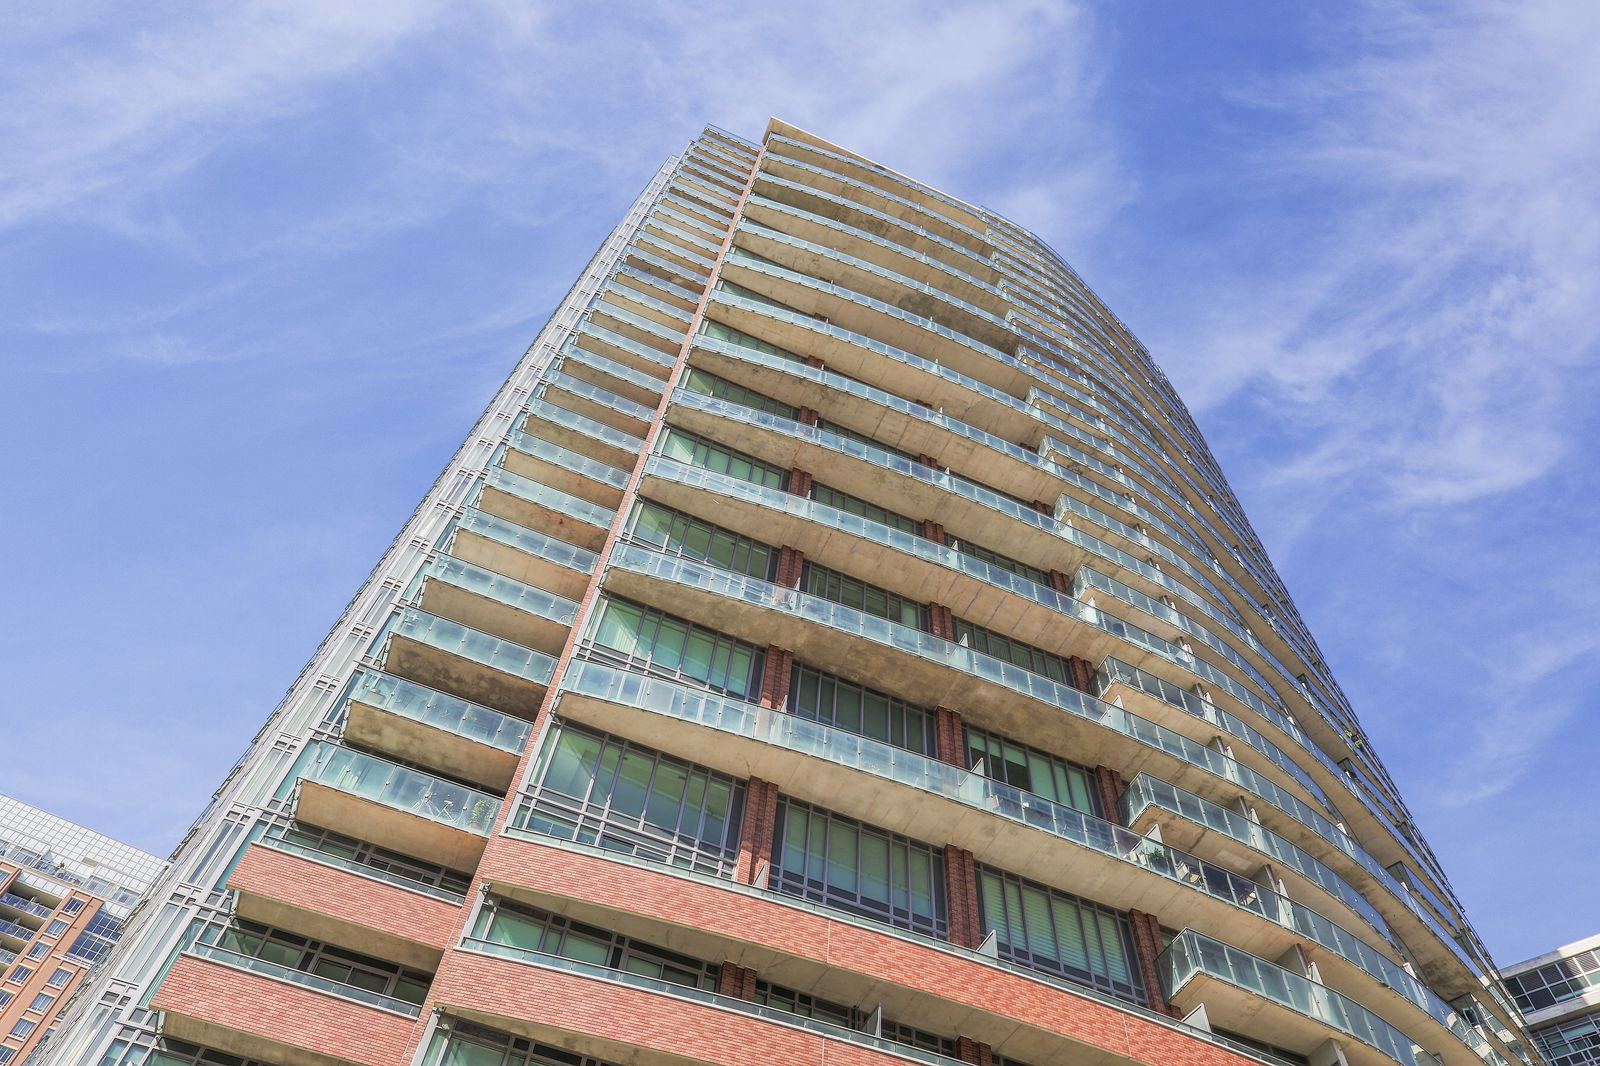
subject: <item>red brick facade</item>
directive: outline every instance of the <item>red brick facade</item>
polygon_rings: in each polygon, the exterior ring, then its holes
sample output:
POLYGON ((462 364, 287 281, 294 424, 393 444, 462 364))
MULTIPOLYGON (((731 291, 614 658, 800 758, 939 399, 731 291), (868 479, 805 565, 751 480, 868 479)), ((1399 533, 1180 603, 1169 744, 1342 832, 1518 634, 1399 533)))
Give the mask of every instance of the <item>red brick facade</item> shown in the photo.
POLYGON ((757 971, 729 962, 723 962, 718 975, 717 990, 719 994, 746 1000, 754 1000, 756 995, 757 971))
POLYGON ((759 701, 759 706, 781 709, 785 708, 793 671, 794 656, 791 651, 773 646, 766 649, 759 701))
POLYGON ((789 474, 787 485, 787 490, 790 494, 803 497, 809 497, 813 482, 813 478, 810 473, 799 468, 792 468, 789 474))
POLYGON ((930 520, 923 520, 923 534, 924 538, 941 545, 947 543, 944 528, 940 523, 930 520))
POLYGON ((738 855, 734 878, 738 882, 766 887, 767 869, 772 861, 779 790, 775 784, 756 778, 750 778, 747 784, 738 855))
POLYGON ((784 545, 780 550, 775 583, 791 588, 799 588, 803 573, 804 557, 800 551, 784 545))
POLYGON ((948 640, 955 640, 955 631, 953 615, 949 608, 941 604, 931 603, 928 606, 930 632, 935 636, 948 640))
POLYGON ((1119 801, 1125 789, 1125 782, 1119 771, 1103 765, 1095 767, 1095 783, 1104 816, 1107 820, 1120 823, 1119 810, 1119 801))
POLYGON ((974 857, 971 851, 946 844, 944 851, 944 862, 950 942, 960 947, 975 948, 981 943, 983 936, 974 857))
POLYGON ((1179 1017, 1181 1013, 1171 1008, 1164 999, 1156 961, 1163 947, 1159 921, 1155 916, 1139 910, 1130 910, 1128 914, 1138 966, 1152 1009, 1179 1017))
POLYGON ((945 762, 965 768, 967 764, 967 747, 962 716, 957 712, 941 706, 934 709, 934 723, 937 758, 945 762))
POLYGON ((1068 666, 1071 672, 1071 681, 1073 686, 1081 691, 1093 694, 1095 687, 1094 683, 1095 669, 1094 664, 1088 660, 1077 656, 1070 656, 1067 660, 1068 666))

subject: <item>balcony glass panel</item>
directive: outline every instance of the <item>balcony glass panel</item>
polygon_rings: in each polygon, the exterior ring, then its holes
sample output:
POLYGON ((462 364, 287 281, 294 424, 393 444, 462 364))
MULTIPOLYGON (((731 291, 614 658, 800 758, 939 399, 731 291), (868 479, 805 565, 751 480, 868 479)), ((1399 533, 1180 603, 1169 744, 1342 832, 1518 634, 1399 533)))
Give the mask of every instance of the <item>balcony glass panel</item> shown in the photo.
POLYGON ((532 727, 529 722, 395 676, 377 671, 366 670, 357 674, 349 693, 350 699, 510 752, 519 753, 525 745, 532 727))
POLYGON ((555 660, 550 656, 412 607, 406 607, 396 614, 386 628, 387 635, 398 635, 538 684, 548 684, 554 670, 555 660))
POLYGON ((416 815, 478 835, 486 837, 499 812, 499 797, 329 742, 315 742, 309 746, 299 777, 408 813, 416 815))

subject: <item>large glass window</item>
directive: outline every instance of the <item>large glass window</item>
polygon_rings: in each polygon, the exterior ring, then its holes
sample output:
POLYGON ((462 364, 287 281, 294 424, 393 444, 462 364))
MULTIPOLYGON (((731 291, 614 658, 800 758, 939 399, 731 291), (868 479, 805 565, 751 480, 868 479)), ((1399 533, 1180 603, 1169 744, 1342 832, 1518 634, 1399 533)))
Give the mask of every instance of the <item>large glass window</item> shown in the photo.
POLYGON ((977 651, 1008 662, 1062 684, 1071 685, 1071 672, 1065 659, 956 617, 954 624, 957 643, 977 651))
POLYGON ((465 893, 470 885, 471 875, 383 848, 364 841, 305 823, 297 822, 280 830, 269 831, 268 837, 286 842, 290 850, 314 852, 393 874, 408 880, 458 893, 465 893))
POLYGON ((797 362, 805 362, 804 358, 795 353, 772 344, 743 331, 708 318, 703 320, 701 330, 706 335, 797 362))
POLYGON ((158 1046, 144 1062, 144 1066, 267 1066, 259 1061, 244 1058, 164 1037, 158 1046))
POLYGON ((1097 817, 1103 817, 1091 769, 991 733, 969 727, 966 731, 970 767, 982 762, 982 771, 989 777, 1097 817))
POLYGON ((1505 979, 1506 983, 1521 1011, 1531 1012, 1583 995, 1591 989, 1600 988, 1600 951, 1590 949, 1505 979))
POLYGON ((817 423, 818 428, 853 441, 870 446, 913 462, 917 461, 918 457, 916 453, 909 452, 884 443, 875 438, 835 422, 820 418, 817 423))
POLYGON ((953 546, 963 554, 973 557, 990 565, 1046 586, 1050 585, 1048 571, 1035 567, 966 541, 952 538, 953 546))
POLYGON ((661 438, 660 453, 668 458, 775 489, 781 489, 785 486, 787 471, 680 429, 671 428, 661 438))
POLYGON ((585 730, 566 723, 555 723, 547 734, 516 822, 523 828, 720 875, 731 872, 736 861, 744 787, 739 780, 638 746, 621 739, 585 730))
POLYGON ((885 525, 919 536, 923 534, 923 522, 878 506, 863 499, 813 481, 810 497, 818 503, 885 525))
POLYGON ((757 981, 755 999, 757 1003, 803 1017, 816 1019, 860 1032, 873 1034, 894 1042, 952 1057, 957 1053, 955 1038, 925 1031, 888 1019, 874 1019, 871 1012, 764 981, 757 981))
POLYGON ((449 1030, 436 1033, 434 1045, 425 1061, 430 1066, 609 1066, 604 1061, 460 1020, 452 1020, 449 1030))
POLYGON ((907 599, 887 590, 834 570, 807 562, 800 587, 805 591, 831 601, 920 630, 927 630, 927 609, 923 604, 907 599))
POLYGON ((723 569, 769 581, 776 568, 778 549, 676 510, 647 501, 636 504, 631 524, 633 538, 663 551, 704 561, 723 569))
POLYGON ((578 923, 558 915, 491 897, 480 911, 474 927, 474 937, 519 948, 627 972, 688 987, 714 991, 720 967, 599 928, 578 923))
POLYGON ((878 691, 798 663, 792 675, 789 711, 794 714, 925 755, 936 755, 935 733, 930 712, 878 691))
POLYGON ((925 934, 944 937, 947 930, 942 855, 929 845, 865 825, 836 814, 783 798, 779 804, 778 861, 774 876, 779 890, 925 934))
POLYGON ((723 399, 736 404, 760 410, 789 419, 796 419, 800 409, 701 369, 690 369, 683 379, 683 386, 691 391, 723 399))
POLYGON ((424 999, 431 977, 427 974, 244 919, 235 919, 234 924, 222 930, 215 942, 221 948, 318 976, 348 986, 418 1004, 424 999))
POLYGON ((996 932, 999 955, 1029 967, 1055 973, 1137 1002, 1144 1002, 1144 991, 1136 973, 1130 933, 1123 915, 1093 903, 985 866, 978 869, 982 920, 986 929, 996 932))
POLYGON ((589 637, 594 649, 593 658, 676 680, 690 680, 708 688, 747 699, 758 691, 764 656, 764 650, 644 606, 606 597, 596 614, 589 637))

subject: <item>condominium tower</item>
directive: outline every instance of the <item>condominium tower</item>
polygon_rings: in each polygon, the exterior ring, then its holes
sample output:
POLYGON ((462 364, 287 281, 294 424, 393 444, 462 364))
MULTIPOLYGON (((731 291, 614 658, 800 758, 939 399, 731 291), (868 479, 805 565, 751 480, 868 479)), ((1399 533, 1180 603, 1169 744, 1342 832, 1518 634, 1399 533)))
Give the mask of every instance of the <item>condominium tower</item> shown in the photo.
POLYGON ((0 793, 0 1066, 22 1063, 55 1026, 65 1005, 115 944, 135 903, 150 888, 165 866, 162 859, 0 793))
POLYGON ((73 1066, 629 1064, 1303 1064, 1504 1066, 1520 1054, 1520 1022, 1478 979, 1490 962, 1184 407, 1148 354, 1062 259, 1024 229, 776 120, 758 145, 710 128, 663 167, 610 235, 181 846, 167 876, 49 1054, 73 1066))
POLYGON ((1551 1066, 1600 1066, 1600 934, 1503 968, 1501 972, 1506 989, 1523 1016, 1535 1047, 1551 1066))

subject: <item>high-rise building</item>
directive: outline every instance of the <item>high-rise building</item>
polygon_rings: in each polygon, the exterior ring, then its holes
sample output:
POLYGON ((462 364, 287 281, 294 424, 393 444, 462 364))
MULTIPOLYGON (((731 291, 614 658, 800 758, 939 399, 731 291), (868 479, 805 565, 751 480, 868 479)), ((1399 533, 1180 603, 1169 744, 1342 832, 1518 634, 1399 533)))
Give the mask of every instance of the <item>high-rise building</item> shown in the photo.
POLYGON ((660 170, 593 259, 217 795, 52 1055, 82 1066, 710 1063, 1305 1064, 1503 1066, 1518 1055, 1519 1021, 1478 983, 1490 962, 1179 398, 1134 338, 1055 252, 1012 223, 775 120, 759 146, 710 128, 660 170))
POLYGON ((133 907, 158 877, 165 863, 162 859, 0 793, 0 1064, 21 1063, 55 1026, 67 1002, 118 939, 133 907))
POLYGON ((1521 1012, 1535 1047, 1551 1066, 1600 1066, 1600 934, 1503 968, 1501 972, 1506 989, 1521 1012))

